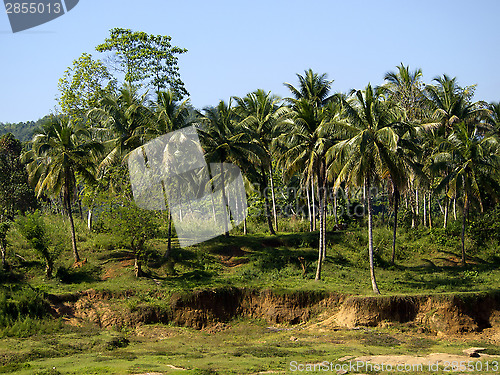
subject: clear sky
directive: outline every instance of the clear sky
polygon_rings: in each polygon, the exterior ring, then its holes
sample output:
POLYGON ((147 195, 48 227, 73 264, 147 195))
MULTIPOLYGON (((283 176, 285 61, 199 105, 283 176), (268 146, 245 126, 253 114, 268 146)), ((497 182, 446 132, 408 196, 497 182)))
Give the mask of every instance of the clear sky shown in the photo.
POLYGON ((370 81, 374 86, 383 83, 383 76, 401 62, 413 68, 422 68, 425 83, 444 73, 457 77, 460 86, 477 84, 476 100, 500 101, 500 0, 452 1, 429 0, 408 1, 404 0, 328 1, 235 0, 231 1, 196 0, 81 0, 70 13, 30 30, 12 34, 4 8, 0 5, 0 122, 15 122, 35 120, 54 111, 58 80, 68 66, 84 52, 101 55, 93 49, 107 37, 111 28, 118 27, 172 36, 172 44, 187 48, 190 52, 180 56, 179 62, 181 77, 190 93, 193 105, 198 108, 216 104, 221 99, 228 100, 231 95, 241 96, 260 87, 284 97, 289 94, 282 82, 298 83, 295 74, 310 68, 319 73, 326 73, 333 81, 332 90, 345 92, 351 89, 361 89, 370 81))

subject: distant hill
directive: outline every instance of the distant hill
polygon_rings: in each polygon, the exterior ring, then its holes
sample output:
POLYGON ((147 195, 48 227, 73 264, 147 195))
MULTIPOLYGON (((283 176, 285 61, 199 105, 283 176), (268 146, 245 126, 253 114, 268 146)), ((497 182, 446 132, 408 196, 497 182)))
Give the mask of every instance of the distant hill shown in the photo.
POLYGON ((22 142, 26 142, 31 140, 34 132, 49 116, 44 116, 46 117, 40 119, 36 121, 32 121, 15 123, 0 123, 0 135, 11 133, 15 136, 14 137, 22 142))

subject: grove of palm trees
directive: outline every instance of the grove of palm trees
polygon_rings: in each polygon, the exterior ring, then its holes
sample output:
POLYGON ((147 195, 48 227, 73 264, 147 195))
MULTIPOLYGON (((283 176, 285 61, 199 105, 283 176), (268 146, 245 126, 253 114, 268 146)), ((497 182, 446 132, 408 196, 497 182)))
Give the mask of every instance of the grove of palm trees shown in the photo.
MULTIPOLYGON (((422 70, 402 64, 388 68, 379 87, 370 83, 347 92, 335 91, 335 72, 316 72, 310 69, 282 79, 289 95, 282 98, 260 87, 242 97, 233 96, 203 108, 194 108, 179 74, 176 55, 187 51, 170 45, 169 38, 113 28, 110 38, 96 48, 101 53, 111 52, 122 71, 114 73, 105 62, 85 53, 60 79, 59 112, 49 117, 26 144, 4 135, 0 140, 0 242, 2 253, 0 304, 0 337, 29 337, 43 331, 79 329, 81 351, 96 349, 117 353, 128 345, 146 345, 130 331, 137 323, 180 324, 204 329, 215 321, 223 332, 232 313, 215 313, 217 309, 199 295, 220 288, 232 298, 235 288, 242 290, 239 304, 250 293, 291 293, 290 301, 310 301, 336 297, 386 295, 418 300, 414 295, 473 292, 498 294, 499 269, 500 105, 475 99, 475 85, 463 86, 459 78, 444 74, 425 81, 422 70), (127 163, 131 153, 157 138, 192 125, 196 128, 206 163, 232 163, 242 171, 248 205, 246 220, 217 238, 181 249, 172 217, 181 220, 195 214, 188 200, 180 209, 146 210, 135 204, 127 163), (93 334, 90 322, 116 332, 92 345, 82 337, 93 334), (173 306, 189 307, 207 312, 200 320, 176 314, 173 306), (111 301, 116 298, 116 308, 98 309, 95 300, 111 301), (119 315, 118 310, 128 311, 135 320, 119 315), (78 304, 85 299, 87 312, 78 304)), ((22 365, 39 357, 50 362, 57 354, 39 352, 30 347, 23 358, 6 353, 2 372, 22 371, 22 365)), ((270 313, 240 313, 281 324, 305 323, 319 312, 312 308, 294 319, 271 317, 270 313)), ((293 354, 312 362, 317 354, 273 347, 281 339, 276 330, 268 350, 281 358, 293 354)), ((245 365, 265 371, 254 363, 258 350, 238 346, 245 365)), ((211 367, 195 356, 196 368, 190 367, 186 356, 179 363, 192 374, 211 367)), ((398 338, 395 347, 410 353, 418 344, 398 338)), ((360 354, 358 333, 348 333, 345 340, 351 343, 360 354)), ((119 369, 118 363, 109 373, 139 373, 140 368, 119 369)), ((303 337, 294 333, 289 341, 299 345, 303 337)), ((485 326, 477 327, 456 332, 481 332, 485 326)), ((432 337, 423 347, 440 346, 432 337)), ((67 356, 77 355, 75 347, 68 346, 67 356)), ((222 204, 226 213, 227 194, 223 189, 222 204)), ((180 202, 187 191, 178 190, 180 202)), ((495 310, 498 303, 492 301, 489 310, 495 310)), ((148 341, 153 351, 161 350, 148 341)), ((232 373, 249 373, 246 368, 232 373)))

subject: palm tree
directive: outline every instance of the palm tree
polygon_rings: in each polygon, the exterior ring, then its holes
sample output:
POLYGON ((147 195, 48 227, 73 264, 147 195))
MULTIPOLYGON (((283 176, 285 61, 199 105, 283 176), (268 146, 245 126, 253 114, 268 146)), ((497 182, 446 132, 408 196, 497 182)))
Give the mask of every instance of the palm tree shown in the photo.
POLYGON ((472 98, 474 93, 474 86, 467 87, 463 88, 459 86, 455 78, 450 78, 445 74, 441 77, 434 78, 436 85, 426 85, 424 92, 428 99, 427 103, 432 111, 432 121, 427 122, 426 127, 437 127, 441 128, 441 133, 446 137, 450 134, 453 129, 453 124, 460 122, 464 123, 470 131, 473 131, 480 119, 484 118, 488 113, 481 102, 472 102, 472 98))
POLYGON ((456 198, 461 191, 463 202, 462 225, 461 240, 462 244, 461 253, 461 265, 466 266, 465 235, 466 221, 470 206, 474 201, 478 202, 481 211, 483 211, 483 202, 485 194, 489 194, 492 198, 497 199, 500 188, 497 171, 499 166, 498 141, 495 137, 485 137, 477 135, 476 132, 470 133, 465 122, 455 123, 452 132, 442 144, 438 153, 433 156, 436 163, 442 163, 446 165, 447 174, 436 188, 437 191, 441 191, 447 186, 449 197, 456 198))
MULTIPOLYGON (((333 80, 327 80, 327 75, 326 73, 319 75, 310 69, 305 72, 304 76, 297 74, 299 81, 298 89, 289 83, 283 83, 291 92, 295 100, 304 99, 310 102, 314 107, 321 107, 328 103, 333 98, 329 94, 333 80)), ((293 103, 293 99, 290 98, 289 101, 293 103)))
MULTIPOLYGON (((189 108, 189 101, 187 100, 180 102, 176 100, 178 96, 176 93, 171 90, 158 92, 156 102, 152 103, 151 107, 153 107, 154 111, 153 117, 149 127, 146 129, 147 137, 155 137, 169 133, 183 128, 187 126, 191 123, 189 120, 190 113, 189 108)), ((164 257, 167 258, 171 252, 172 222, 172 214, 167 204, 168 214, 168 233, 167 250, 164 257)))
POLYGON ((93 126, 93 131, 103 136, 104 143, 106 147, 107 154, 100 166, 102 168, 117 164, 123 160, 129 152, 140 146, 145 141, 145 134, 151 123, 152 114, 145 104, 145 95, 139 96, 136 89, 133 86, 125 85, 120 91, 119 95, 110 95, 106 96, 99 101, 98 107, 91 109, 88 114, 89 118, 102 127, 93 126))
MULTIPOLYGON (((274 222, 274 227, 277 232, 278 228, 273 176, 273 166, 271 150, 271 145, 272 139, 276 136, 275 131, 282 117, 290 110, 286 107, 280 106, 281 98, 259 89, 248 94, 244 98, 236 97, 234 98, 237 104, 235 111, 241 119, 240 126, 250 133, 251 138, 264 150, 266 157, 259 162, 262 174, 269 174, 274 222)), ((266 197, 269 186, 263 185, 263 190, 266 197)), ((271 223, 269 228, 271 233, 275 233, 271 223)), ((268 179, 263 179, 266 184, 268 179)))
MULTIPOLYGON (((203 110, 201 120, 204 125, 199 127, 198 130, 205 154, 206 162, 221 163, 221 169, 220 174, 222 177, 221 185, 222 193, 222 203, 223 207, 227 207, 227 199, 225 189, 223 162, 233 162, 243 170, 246 163, 257 164, 257 160, 266 157, 265 153, 261 146, 251 141, 248 133, 240 126, 238 126, 238 119, 232 107, 231 101, 227 103, 221 100, 216 107, 208 107, 203 110)), ((227 221, 227 216, 224 214, 225 236, 229 237, 229 229, 227 221)), ((267 196, 265 195, 267 208, 269 211, 269 204, 267 196)), ((270 221, 270 215, 268 210, 268 221, 270 221)), ((272 223, 269 228, 272 229, 272 223)), ((273 230, 271 234, 275 234, 273 230)))
POLYGON ((367 193, 368 229, 368 245, 371 281, 373 290, 376 294, 380 294, 376 281, 374 269, 374 258, 372 222, 373 211, 371 189, 388 173, 394 181, 404 180, 404 176, 401 172, 396 154, 399 138, 398 132, 393 128, 397 123, 397 118, 391 110, 390 103, 383 101, 381 93, 373 89, 370 84, 363 90, 352 91, 350 100, 344 102, 346 121, 338 123, 347 138, 334 145, 328 152, 329 159, 338 158, 339 162, 335 164, 339 171, 334 187, 336 191, 344 180, 351 185, 360 187, 364 186, 367 193))
MULTIPOLYGON (((387 83, 381 87, 381 90, 387 94, 390 101, 392 101, 402 110, 400 114, 401 120, 408 124, 414 124, 424 116, 424 102, 425 98, 422 91, 423 85, 421 81, 422 75, 422 69, 417 69, 411 73, 409 66, 405 66, 401 63, 397 68, 397 72, 387 72, 384 78, 387 83)), ((409 126, 398 126, 396 129, 400 138, 398 145, 397 158, 400 164, 399 170, 407 175, 397 181, 391 177, 392 195, 394 216, 393 231, 393 238, 391 262, 395 263, 397 229, 398 211, 401 195, 406 190, 408 183, 408 175, 410 171, 416 172, 416 165, 414 157, 418 152, 414 142, 415 134, 409 126)), ((411 182, 416 178, 412 177, 411 182)))
POLYGON ((327 166, 326 154, 336 141, 335 128, 341 109, 340 102, 332 100, 325 106, 319 107, 312 101, 302 98, 293 100, 293 110, 288 121, 283 121, 280 127, 280 135, 276 140, 274 145, 280 156, 277 162, 285 169, 284 176, 288 179, 300 171, 303 171, 303 179, 306 183, 316 181, 319 201, 319 215, 320 223, 318 261, 315 280, 321 280, 322 263, 326 255, 326 201, 327 193, 326 189, 327 177, 327 166))
POLYGON ((65 209, 70 221, 73 253, 75 262, 80 261, 77 245, 72 210, 72 203, 77 191, 77 175, 89 184, 95 182, 96 163, 103 150, 102 144, 91 139, 89 129, 80 125, 75 125, 66 119, 53 117, 35 134, 32 143, 32 150, 26 153, 23 158, 31 161, 28 165, 28 169, 30 180, 35 186, 36 193, 40 196, 45 193, 50 196, 55 197, 61 196, 65 209))

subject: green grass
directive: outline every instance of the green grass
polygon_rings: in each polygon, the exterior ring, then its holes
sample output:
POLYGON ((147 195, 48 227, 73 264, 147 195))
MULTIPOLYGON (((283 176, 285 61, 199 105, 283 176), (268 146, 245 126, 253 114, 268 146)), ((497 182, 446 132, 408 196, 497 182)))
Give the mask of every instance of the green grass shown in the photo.
MULTIPOLYGON (((381 329, 322 331, 302 325, 269 330, 266 323, 257 320, 239 319, 230 322, 215 333, 171 326, 142 326, 117 330, 101 330, 92 326, 72 327, 64 321, 46 317, 43 313, 47 301, 41 292, 59 295, 93 289, 117 297, 112 303, 117 310, 132 311, 144 305, 168 310, 167 296, 173 293, 181 294, 208 288, 232 286, 290 292, 299 291, 319 291, 366 295, 372 295, 368 267, 366 228, 357 226, 341 232, 328 232, 327 254, 320 282, 314 281, 316 266, 318 233, 290 232, 273 236, 255 232, 260 226, 250 227, 250 235, 243 236, 237 227, 228 239, 222 236, 193 247, 180 249, 175 241, 170 259, 163 259, 168 244, 165 238, 156 238, 147 242, 144 268, 147 276, 137 279, 133 276, 133 255, 124 239, 112 234, 88 232, 83 221, 76 220, 80 255, 86 262, 81 268, 73 268, 68 223, 57 216, 45 216, 52 244, 60 253, 53 279, 47 280, 44 275, 44 264, 15 230, 9 232, 8 259, 13 271, 0 271, 0 307, 3 319, 0 323, 0 373, 33 374, 129 374, 152 372, 194 374, 248 374, 266 371, 287 371, 291 360, 306 363, 335 360, 347 355, 418 354, 441 352, 460 354, 462 349, 475 345, 462 340, 444 339, 415 332, 413 328, 402 325, 381 329)), ((396 265, 389 264, 393 232, 387 227, 374 228, 376 273, 380 289, 386 295, 452 293, 478 293, 498 289, 500 282, 499 260, 496 241, 486 241, 481 247, 468 237, 469 265, 465 268, 459 267, 460 243, 455 222, 449 230, 400 230, 396 265)), ((297 221, 284 229, 308 228, 303 222, 297 221)), ((500 353, 500 347, 487 343, 488 353, 500 353)))
MULTIPOLYGON (((133 255, 123 239, 112 234, 89 232, 82 221, 77 220, 78 243, 82 259, 88 259, 82 268, 73 268, 68 223, 57 216, 46 216, 52 245, 60 250, 61 254, 55 266, 55 278, 46 281, 43 270, 43 263, 14 229, 9 234, 9 260, 13 266, 13 274, 0 274, 0 278, 23 279, 35 287, 52 294, 70 293, 91 288, 116 292, 150 290, 188 290, 227 286, 298 290, 321 290, 353 294, 371 294, 368 266, 367 236, 365 227, 357 227, 340 232, 329 232, 327 236, 327 257, 323 265, 322 281, 315 282, 318 234, 306 232, 296 233, 281 233, 277 236, 262 234, 240 235, 238 227, 229 239, 222 236, 190 248, 180 249, 174 240, 174 247, 169 261, 163 258, 168 245, 165 238, 153 239, 146 244, 145 267, 147 277, 139 279, 133 278, 133 255)), ((490 243, 482 247, 469 247, 469 264, 465 269, 459 266, 460 246, 459 236, 441 229, 427 230, 400 230, 397 242, 397 259, 395 267, 389 263, 393 235, 389 228, 378 227, 374 230, 376 273, 380 289, 385 294, 401 294, 482 291, 496 289, 500 283, 499 259, 496 255, 498 244, 490 243)))

